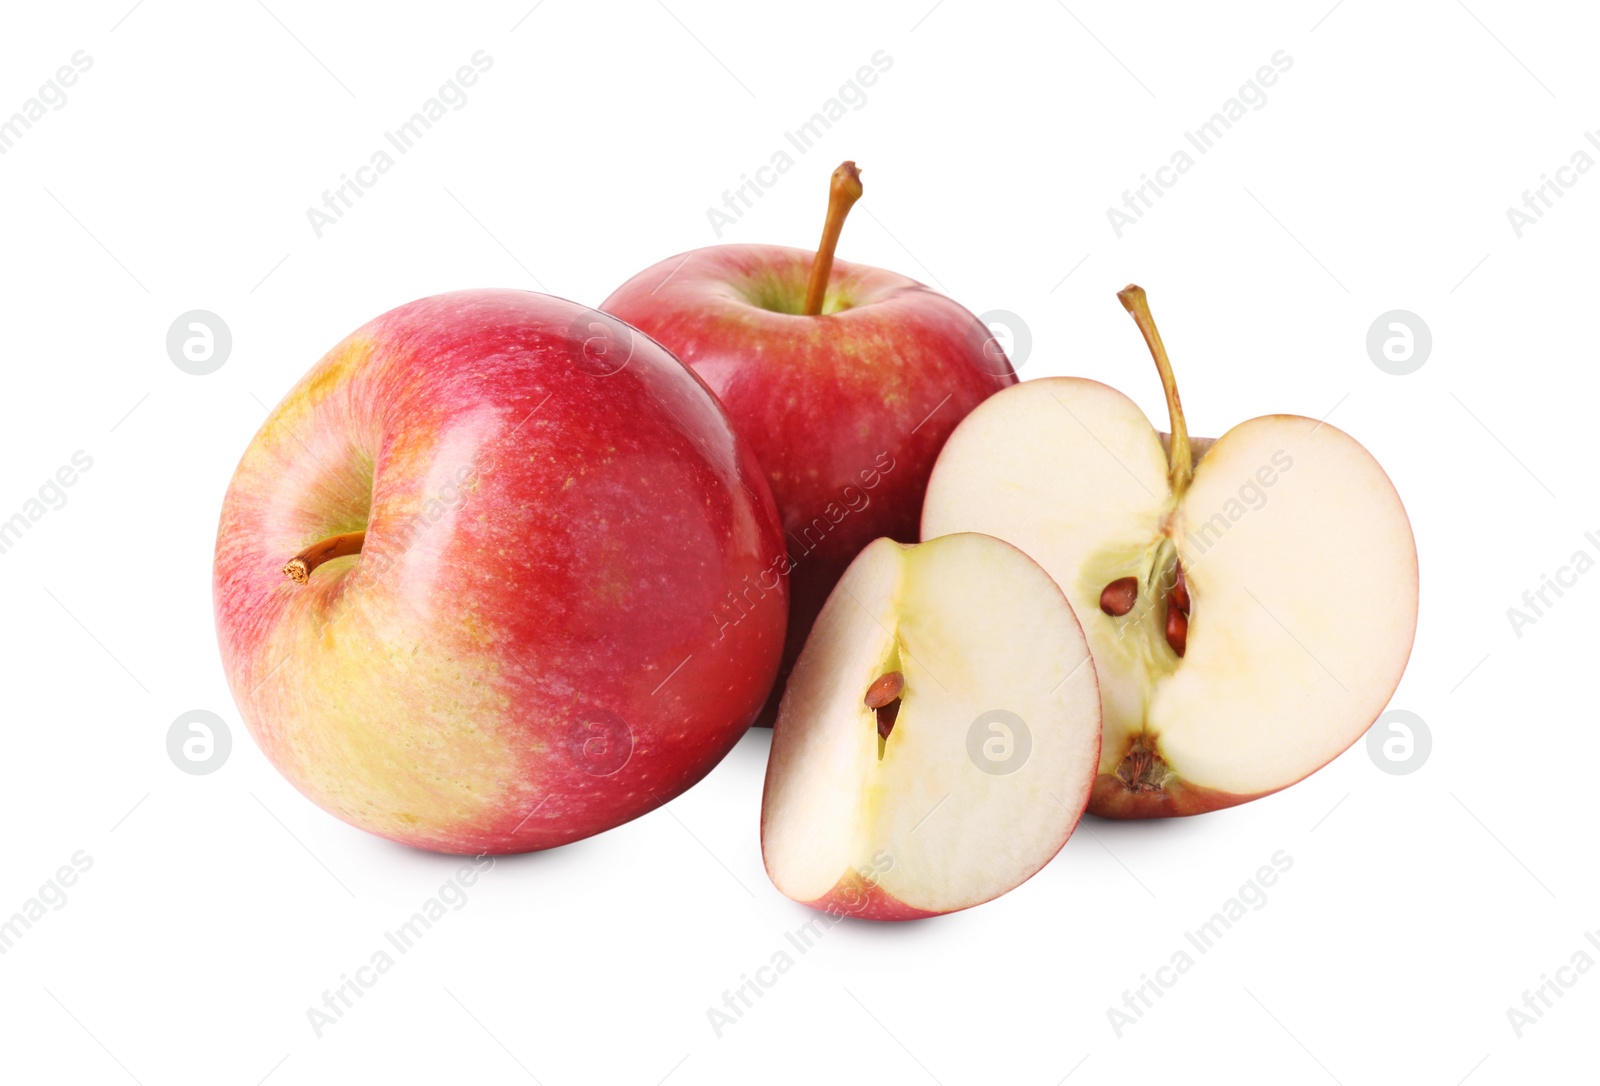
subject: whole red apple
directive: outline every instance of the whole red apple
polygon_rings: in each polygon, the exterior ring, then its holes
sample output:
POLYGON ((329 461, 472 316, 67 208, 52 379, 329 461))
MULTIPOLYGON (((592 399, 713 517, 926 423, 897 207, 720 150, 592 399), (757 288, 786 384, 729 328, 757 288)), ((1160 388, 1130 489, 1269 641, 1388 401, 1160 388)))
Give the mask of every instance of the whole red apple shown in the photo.
MULTIPOLYGON (((761 722, 770 723, 787 676, 827 596, 855 556, 871 541, 883 535, 904 543, 917 542, 923 496, 935 459, 955 426, 988 395, 1017 382, 1010 363, 986 326, 954 300, 898 273, 832 260, 845 215, 862 191, 855 163, 846 162, 832 175, 828 220, 818 252, 768 245, 722 245, 675 256, 637 274, 600 306, 661 342, 708 383, 755 451, 778 503, 787 543, 792 605, 780 679, 761 722)), ((760 593, 745 592, 728 599, 724 619, 734 626, 763 607, 760 593)))
POLYGON ((505 853, 548 848, 599 832, 650 811, 695 783, 733 746, 762 705, 778 668, 786 615, 785 584, 774 585, 762 610, 732 627, 717 621, 718 604, 784 554, 774 503, 755 459, 705 385, 660 347, 608 317, 564 300, 513 290, 475 290, 422 299, 378 317, 331 350, 273 411, 243 455, 224 502, 215 550, 214 599, 222 659, 241 714, 264 754, 307 797, 349 823, 404 844, 458 854, 505 853))

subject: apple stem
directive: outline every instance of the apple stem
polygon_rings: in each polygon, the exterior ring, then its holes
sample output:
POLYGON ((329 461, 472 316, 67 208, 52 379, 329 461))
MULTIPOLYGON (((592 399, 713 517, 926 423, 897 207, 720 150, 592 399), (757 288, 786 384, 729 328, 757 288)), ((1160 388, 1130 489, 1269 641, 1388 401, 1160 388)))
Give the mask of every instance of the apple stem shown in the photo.
POLYGON ((1161 337, 1151 313, 1145 291, 1139 286, 1131 284, 1118 293, 1119 300, 1135 321, 1157 366, 1165 394, 1171 426, 1169 481, 1175 496, 1182 496, 1193 477, 1193 458, 1181 401, 1172 368, 1161 337))
POLYGON ((804 315, 813 316, 821 314, 836 249, 846 217, 853 206, 863 193, 859 170, 854 162, 847 160, 834 170, 830 180, 828 209, 823 232, 810 272, 803 311, 804 315))
POLYGON ((327 560, 361 553, 366 533, 362 530, 333 536, 308 546, 295 556, 283 567, 282 572, 297 584, 305 584, 309 579, 311 572, 327 560))

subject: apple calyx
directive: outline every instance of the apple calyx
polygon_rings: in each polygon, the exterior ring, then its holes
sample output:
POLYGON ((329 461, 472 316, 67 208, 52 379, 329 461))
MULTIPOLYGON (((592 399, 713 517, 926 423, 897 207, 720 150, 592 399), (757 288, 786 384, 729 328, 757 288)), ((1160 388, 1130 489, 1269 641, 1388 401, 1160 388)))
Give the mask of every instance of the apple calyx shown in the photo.
POLYGON ((836 248, 846 218, 850 210, 863 193, 859 170, 853 161, 847 160, 833 171, 830 179, 828 208, 823 232, 810 272, 802 315, 813 316, 821 315, 836 248))
POLYGON ((293 557, 281 570, 295 584, 305 584, 314 570, 326 561, 360 553, 364 544, 365 530, 332 536, 312 544, 293 557))
POLYGON ((1128 791, 1138 794, 1162 793, 1175 775, 1170 769, 1152 740, 1143 734, 1134 736, 1115 771, 1116 776, 1128 791))

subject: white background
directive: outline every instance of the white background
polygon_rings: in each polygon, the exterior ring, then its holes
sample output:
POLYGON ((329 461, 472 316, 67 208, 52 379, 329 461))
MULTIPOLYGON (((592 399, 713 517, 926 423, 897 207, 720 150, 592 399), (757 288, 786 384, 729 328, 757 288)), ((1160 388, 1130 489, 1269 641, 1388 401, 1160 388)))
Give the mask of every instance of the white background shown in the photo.
POLYGON ((761 5, 704 1, 350 5, 121 2, 7 6, 0 35, 0 118, 83 49, 94 67, 0 159, 5 384, 0 519, 11 516, 78 449, 94 459, 67 497, 0 560, 5 695, 0 916, 18 908, 79 849, 94 866, 0 961, 0 1077, 18 1081, 182 1083, 855 1081, 1086 1084, 1140 1081, 1523 1083, 1591 1067, 1600 970, 1586 975, 1519 1040, 1505 1014, 1600 929, 1591 770, 1600 752, 1590 687, 1600 575, 1584 578, 1518 638, 1505 613, 1600 530, 1592 489, 1594 260, 1600 172, 1584 176, 1518 239, 1505 212, 1583 146, 1598 85, 1591 9, 1505 0, 1121 5, 1101 0, 761 5), (268 408, 334 342, 371 317, 411 298, 471 285, 537 288, 592 304, 648 263, 717 240, 705 214, 880 49, 893 67, 721 240, 815 244, 830 169, 847 156, 864 166, 867 195, 847 228, 840 255, 936 283, 974 311, 1012 310, 1032 329, 1022 375, 1081 374, 1115 384, 1162 418, 1154 368, 1113 292, 1132 279, 1149 289, 1198 435, 1271 411, 1328 417, 1375 452, 1408 504, 1420 551, 1423 602, 1414 656, 1392 704, 1428 721, 1434 750, 1414 775, 1380 773, 1362 744, 1290 791, 1236 810, 1152 825, 1086 821, 1058 858, 1022 889, 974 911, 922 923, 838 925, 718 1038, 706 1015, 812 916, 774 891, 760 866, 757 819, 767 735, 753 733, 700 787, 636 823, 551 853, 504 860, 320 1040, 305 1016, 460 866, 363 835, 308 804, 261 758, 238 719, 217 658, 209 588, 216 515, 233 466, 268 408), (478 49, 495 61, 468 97, 320 240, 305 215, 478 49), (1119 1039, 1106 1015, 1280 848, 1295 861, 1269 898, 1119 1039), (1105 214, 1280 49, 1294 67, 1143 219, 1116 238, 1105 214), (165 752, 168 724, 199 707, 233 726, 233 756, 210 777, 181 774, 165 752), (1381 373, 1364 347, 1374 317, 1401 307, 1431 326, 1433 354, 1412 376, 1381 373), (168 325, 198 307, 227 321, 233 353, 210 377, 180 373, 164 349, 168 325))

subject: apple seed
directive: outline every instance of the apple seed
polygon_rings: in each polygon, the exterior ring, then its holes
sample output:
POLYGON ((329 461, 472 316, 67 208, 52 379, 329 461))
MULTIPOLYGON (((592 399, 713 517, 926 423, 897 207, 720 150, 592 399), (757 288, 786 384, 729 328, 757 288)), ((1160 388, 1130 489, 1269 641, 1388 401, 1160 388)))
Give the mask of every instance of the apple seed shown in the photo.
POLYGON ((1165 634, 1168 644, 1180 659, 1185 655, 1188 627, 1188 618, 1177 606, 1169 606, 1165 628, 1165 634))
POLYGON ((864 699, 867 706, 875 710, 883 708, 899 698, 904 687, 904 677, 901 671, 891 671, 881 676, 870 685, 864 699))
POLYGON ((892 732, 901 705, 901 701, 897 698, 883 706, 875 708, 876 723, 877 731, 880 741, 880 749, 879 756, 882 757, 882 740, 886 740, 892 732))
POLYGON ((1112 581, 1103 589, 1100 599, 1100 608, 1106 614, 1115 617, 1123 616, 1133 608, 1138 596, 1138 581, 1136 577, 1128 576, 1112 581))

